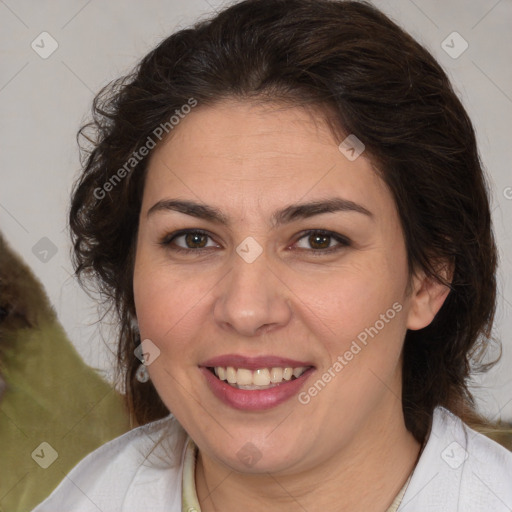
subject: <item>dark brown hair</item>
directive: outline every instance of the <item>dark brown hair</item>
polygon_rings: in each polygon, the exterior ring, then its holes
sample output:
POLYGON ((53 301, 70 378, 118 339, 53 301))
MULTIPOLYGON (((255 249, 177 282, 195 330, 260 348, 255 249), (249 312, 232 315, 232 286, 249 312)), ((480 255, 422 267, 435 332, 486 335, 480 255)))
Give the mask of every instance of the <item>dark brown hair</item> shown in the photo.
POLYGON ((131 323, 135 315, 132 283, 135 243, 148 156, 135 163, 106 193, 105 185, 153 135, 155 130, 193 97, 200 108, 228 98, 317 106, 329 112, 339 133, 356 135, 366 145, 366 153, 394 196, 404 232, 410 272, 423 269, 430 277, 450 286, 451 291, 432 324, 418 331, 407 331, 403 352, 403 407, 407 427, 419 441, 425 438, 435 406, 442 405, 465 418, 475 408, 467 384, 474 355, 489 343, 495 308, 497 254, 492 232, 487 187, 478 155, 474 130, 444 71, 428 51, 377 9, 365 2, 317 0, 246 0, 225 9, 212 18, 169 36, 143 59, 133 73, 110 84, 95 97, 92 122, 78 132, 93 144, 83 155, 83 172, 74 187, 70 216, 76 273, 83 284, 86 276, 93 278, 107 304, 113 305, 119 321, 119 367, 125 378, 127 400, 139 424, 169 414, 151 383, 139 383, 134 376, 139 363, 132 352, 140 341, 131 323), (454 266, 450 285, 440 273, 439 265, 446 261, 454 266))

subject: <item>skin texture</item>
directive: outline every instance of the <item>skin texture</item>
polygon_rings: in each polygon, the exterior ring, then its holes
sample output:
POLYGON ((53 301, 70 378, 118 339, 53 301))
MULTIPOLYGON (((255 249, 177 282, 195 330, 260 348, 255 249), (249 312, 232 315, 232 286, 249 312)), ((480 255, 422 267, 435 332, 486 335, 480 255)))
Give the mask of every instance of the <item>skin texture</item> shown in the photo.
POLYGON ((150 339, 162 352, 149 367, 150 377, 163 400, 200 448, 195 478, 202 510, 239 510, 251 502, 251 510, 331 510, 386 510, 414 467, 420 447, 405 427, 401 405, 401 351, 406 330, 422 328, 430 323, 446 297, 449 290, 417 273, 409 284, 405 244, 393 197, 364 154, 351 162, 338 150, 338 142, 318 115, 301 108, 227 100, 212 107, 198 107, 183 120, 164 144, 156 148, 150 160, 141 209, 134 275, 135 304, 142 339, 150 339), (211 357, 225 354, 272 355, 312 362, 316 369, 303 386, 306 390, 348 350, 358 334, 376 323, 397 302, 403 307, 306 406, 294 397, 270 410, 253 412, 236 410, 215 398, 197 366, 211 357), (325 213, 272 228, 271 214, 291 204, 322 200, 336 196, 355 202, 370 211, 373 217, 354 212, 325 213), (172 198, 199 202, 218 208, 230 221, 228 227, 171 210, 146 214, 157 201, 172 198), (235 250, 248 237, 254 237, 264 252, 249 264, 235 250), (178 230, 193 228, 209 232, 210 238, 177 238, 166 246, 158 243, 178 230), (249 441, 262 454, 259 462, 248 468, 236 454, 249 441), (311 229, 329 230, 351 240, 348 247, 331 238, 318 240, 303 233, 311 229), (177 253, 172 247, 190 248, 194 253, 177 253), (326 255, 324 247, 339 247, 338 251, 326 255))

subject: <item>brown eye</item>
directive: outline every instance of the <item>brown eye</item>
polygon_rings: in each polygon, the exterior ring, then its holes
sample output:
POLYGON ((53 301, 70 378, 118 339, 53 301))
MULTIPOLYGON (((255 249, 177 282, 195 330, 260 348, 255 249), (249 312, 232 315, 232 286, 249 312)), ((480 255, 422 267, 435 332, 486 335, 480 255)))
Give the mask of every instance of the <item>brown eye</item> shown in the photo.
POLYGON ((167 236, 159 243, 170 250, 180 252, 191 252, 203 249, 208 249, 214 246, 207 246, 208 241, 211 237, 208 233, 198 230, 184 230, 167 236), (178 244, 177 241, 181 241, 178 244))
POLYGON ((296 244, 301 240, 307 240, 305 245, 310 247, 300 247, 313 253, 321 254, 332 253, 350 245, 350 241, 341 235, 332 232, 319 230, 313 230, 305 233, 296 243, 296 244), (334 240, 335 244, 331 245, 334 240))
POLYGON ((207 236, 199 233, 187 233, 184 237, 185 243, 187 246, 187 248, 201 248, 205 246, 207 242, 207 236))
POLYGON ((328 235, 324 235, 312 234, 314 235, 309 235, 308 241, 313 248, 318 249, 325 249, 329 247, 330 245, 331 237, 328 235))

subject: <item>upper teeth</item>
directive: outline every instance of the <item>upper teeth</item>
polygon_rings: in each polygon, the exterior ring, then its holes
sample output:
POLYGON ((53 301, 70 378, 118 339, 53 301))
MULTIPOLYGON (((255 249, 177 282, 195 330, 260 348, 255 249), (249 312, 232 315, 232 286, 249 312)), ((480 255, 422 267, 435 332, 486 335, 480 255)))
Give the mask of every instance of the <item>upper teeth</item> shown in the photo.
POLYGON ((250 389, 254 389, 253 386, 259 387, 264 386, 273 387, 271 386, 282 382, 291 380, 292 376, 297 378, 304 373, 307 367, 299 367, 295 368, 289 367, 284 368, 278 367, 258 369, 254 371, 248 369, 242 368, 235 369, 234 367, 215 367, 214 370, 220 380, 227 380, 228 384, 236 385, 240 388, 250 389))

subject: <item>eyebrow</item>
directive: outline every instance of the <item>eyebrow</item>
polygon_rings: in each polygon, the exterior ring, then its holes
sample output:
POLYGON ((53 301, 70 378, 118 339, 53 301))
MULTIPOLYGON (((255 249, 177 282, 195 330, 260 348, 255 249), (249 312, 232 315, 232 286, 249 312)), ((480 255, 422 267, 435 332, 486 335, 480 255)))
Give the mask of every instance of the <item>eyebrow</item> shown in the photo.
MULTIPOLYGON (((275 211, 271 216, 271 223, 273 228, 301 219, 304 219, 325 213, 344 212, 353 212, 365 215, 374 220, 374 214, 364 207, 352 201, 337 197, 329 199, 290 205, 281 210, 275 211)), ((229 218, 217 208, 204 204, 188 200, 165 199, 157 202, 146 212, 148 217, 158 212, 175 211, 221 225, 230 226, 229 218)))

